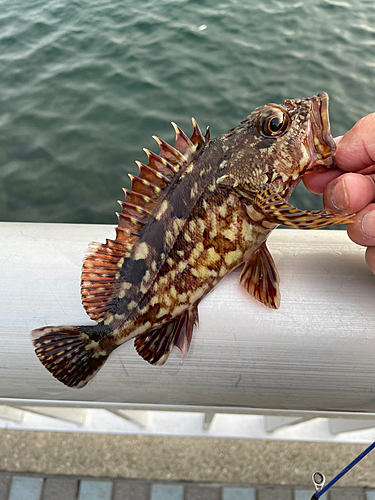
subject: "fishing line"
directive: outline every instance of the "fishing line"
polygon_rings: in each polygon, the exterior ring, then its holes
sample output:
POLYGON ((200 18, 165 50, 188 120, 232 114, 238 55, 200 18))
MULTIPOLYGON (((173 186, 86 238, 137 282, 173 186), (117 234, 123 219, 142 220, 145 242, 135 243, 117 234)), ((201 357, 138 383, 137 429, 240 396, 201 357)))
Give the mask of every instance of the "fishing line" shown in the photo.
POLYGON ((375 440, 361 453, 348 465, 340 472, 324 487, 325 477, 321 472, 315 472, 312 477, 316 491, 311 498, 311 500, 317 500, 342 477, 350 470, 368 454, 375 448, 375 440))

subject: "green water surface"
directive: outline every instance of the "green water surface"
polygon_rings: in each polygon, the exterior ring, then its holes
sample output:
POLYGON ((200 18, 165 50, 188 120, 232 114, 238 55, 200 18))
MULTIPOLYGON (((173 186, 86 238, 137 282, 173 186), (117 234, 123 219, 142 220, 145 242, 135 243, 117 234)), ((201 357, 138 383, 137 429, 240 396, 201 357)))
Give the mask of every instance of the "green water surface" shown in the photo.
MULTIPOLYGON (((151 136, 155 134, 172 143, 175 135, 169 121, 176 121, 187 133, 191 133, 191 115, 196 118, 202 129, 210 124, 212 137, 233 127, 257 106, 269 102, 281 102, 282 98, 305 97, 324 90, 330 94, 332 131, 334 135, 344 134, 361 116, 374 111, 375 43, 375 2, 369 1, 311 0, 307 1, 201 0, 147 0, 143 1, 115 0, 0 0, 0 221, 116 223, 117 199, 124 197, 120 187, 131 187, 126 172, 137 173, 136 160, 145 161, 144 147, 159 151, 151 136)), ((320 208, 320 199, 300 188, 293 196, 293 202, 301 208, 320 208)))

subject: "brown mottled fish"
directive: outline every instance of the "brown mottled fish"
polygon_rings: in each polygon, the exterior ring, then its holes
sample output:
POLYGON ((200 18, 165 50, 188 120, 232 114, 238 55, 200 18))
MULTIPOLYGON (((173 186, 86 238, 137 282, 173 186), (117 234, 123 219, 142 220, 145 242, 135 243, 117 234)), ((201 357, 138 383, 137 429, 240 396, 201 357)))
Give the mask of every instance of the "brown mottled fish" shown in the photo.
POLYGON ((349 222, 349 217, 322 211, 302 211, 288 204, 289 197, 305 172, 333 168, 335 144, 330 133, 328 113, 328 94, 322 93, 309 99, 284 100, 284 105, 268 104, 257 108, 236 127, 211 141, 208 128, 204 136, 193 118, 193 135, 189 138, 173 123, 176 133, 174 148, 155 136, 160 149, 159 155, 146 150, 148 164, 138 163, 140 172, 138 177, 131 176, 132 190, 126 190, 115 238, 93 247, 83 263, 81 287, 83 305, 90 318, 98 322, 92 326, 71 326, 49 327, 34 330, 31 335, 37 356, 52 375, 69 387, 82 388, 98 371, 115 348, 134 337, 137 352, 150 363, 162 365, 175 345, 181 349, 183 361, 188 351, 194 327, 198 322, 198 304, 228 273, 245 262, 240 281, 248 292, 269 307, 278 308, 280 301, 277 270, 266 245, 267 236, 279 224, 294 228, 311 229, 349 222))

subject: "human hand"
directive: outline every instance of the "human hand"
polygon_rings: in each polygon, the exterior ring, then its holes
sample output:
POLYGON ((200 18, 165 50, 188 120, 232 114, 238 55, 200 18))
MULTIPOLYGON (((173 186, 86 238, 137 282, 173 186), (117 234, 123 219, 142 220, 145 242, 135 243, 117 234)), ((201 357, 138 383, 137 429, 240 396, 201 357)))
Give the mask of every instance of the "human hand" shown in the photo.
POLYGON ((326 208, 341 213, 348 214, 357 212, 355 222, 347 226, 348 235, 355 243, 367 247, 366 254, 366 263, 375 275, 375 113, 371 113, 360 120, 343 136, 335 139, 337 145, 336 162, 340 170, 335 170, 319 173, 309 173, 304 176, 304 182, 307 188, 314 193, 323 195, 323 203, 326 208))

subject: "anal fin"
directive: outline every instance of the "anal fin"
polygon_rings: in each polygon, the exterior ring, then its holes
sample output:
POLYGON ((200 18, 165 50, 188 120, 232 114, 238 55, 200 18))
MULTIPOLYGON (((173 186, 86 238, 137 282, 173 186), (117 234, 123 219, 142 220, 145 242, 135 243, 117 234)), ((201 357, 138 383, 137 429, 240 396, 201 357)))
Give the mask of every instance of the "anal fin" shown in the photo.
POLYGON ((272 223, 281 224, 290 227, 300 229, 315 229, 334 225, 345 224, 353 222, 354 214, 350 215, 334 214, 327 210, 311 211, 303 211, 286 202, 281 196, 268 187, 259 193, 256 198, 255 203, 261 211, 268 222, 272 223))
POLYGON ((153 328, 142 334, 138 335, 135 339, 134 344, 138 354, 150 363, 161 366, 165 363, 174 346, 176 346, 181 350, 182 356, 181 362, 183 362, 188 352, 192 337, 194 326, 198 326, 198 311, 196 306, 187 310, 183 313, 172 320, 168 322, 153 328))
POLYGON ((276 309, 280 306, 279 279, 278 273, 271 255, 267 247, 265 241, 251 256, 246 262, 242 271, 240 278, 240 284, 253 296, 267 306, 276 309))

